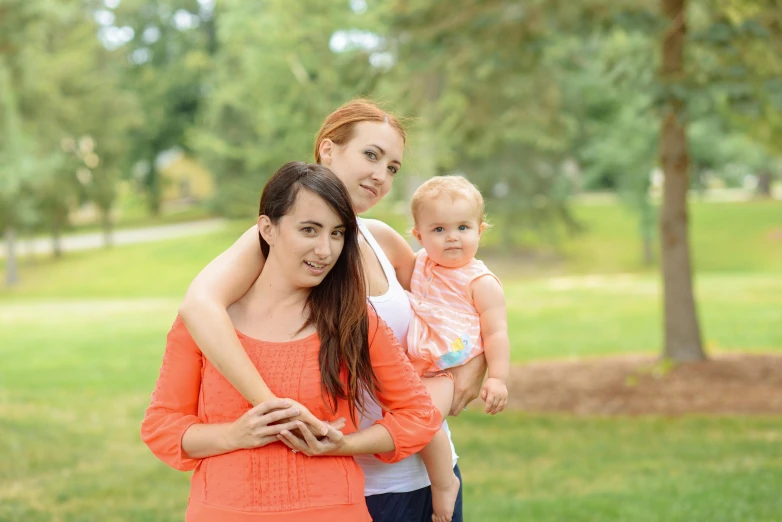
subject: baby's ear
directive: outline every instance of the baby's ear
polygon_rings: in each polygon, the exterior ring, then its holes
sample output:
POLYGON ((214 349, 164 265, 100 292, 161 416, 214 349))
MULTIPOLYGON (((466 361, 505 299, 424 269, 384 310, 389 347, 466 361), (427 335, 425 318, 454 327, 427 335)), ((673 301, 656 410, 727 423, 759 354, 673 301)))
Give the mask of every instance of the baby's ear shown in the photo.
POLYGON ((423 246, 422 242, 422 238, 420 233, 416 227, 413 227, 410 232, 417 240, 421 246, 423 246))
POLYGON ((486 222, 482 222, 480 225, 479 230, 479 236, 482 235, 485 230, 487 226, 487 224, 486 222))

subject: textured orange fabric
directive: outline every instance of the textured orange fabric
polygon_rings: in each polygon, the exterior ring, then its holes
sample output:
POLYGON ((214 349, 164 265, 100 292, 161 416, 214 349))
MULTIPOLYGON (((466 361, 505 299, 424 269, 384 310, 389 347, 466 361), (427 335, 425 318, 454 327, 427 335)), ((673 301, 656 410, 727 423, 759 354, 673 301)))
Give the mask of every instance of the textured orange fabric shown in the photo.
MULTIPOLYGON (((293 453, 278 441, 261 448, 242 450, 203 459, 192 459, 183 454, 181 440, 186 430, 194 423, 222 423, 234 421, 249 409, 250 405, 203 356, 181 320, 177 318, 169 333, 159 377, 141 428, 142 439, 159 459, 179 470, 194 470, 186 518, 188 522, 214 521, 237 522, 281 521, 304 522, 337 520, 347 522, 370 521, 363 497, 364 480, 360 469, 351 457, 310 457, 293 453)), ((378 384, 378 399, 389 410, 379 422, 389 431, 395 444, 394 452, 375 456, 385 462, 396 462, 422 449, 440 428, 442 419, 391 330, 370 309, 370 356, 378 384)), ((349 420, 344 434, 355 432, 346 401, 339 401, 336 413, 330 411, 321 395, 318 359, 319 341, 316 334, 293 342, 273 343, 254 339, 239 333, 241 342, 267 384, 280 397, 289 397, 302 403, 318 418, 332 420, 342 416, 349 420)))

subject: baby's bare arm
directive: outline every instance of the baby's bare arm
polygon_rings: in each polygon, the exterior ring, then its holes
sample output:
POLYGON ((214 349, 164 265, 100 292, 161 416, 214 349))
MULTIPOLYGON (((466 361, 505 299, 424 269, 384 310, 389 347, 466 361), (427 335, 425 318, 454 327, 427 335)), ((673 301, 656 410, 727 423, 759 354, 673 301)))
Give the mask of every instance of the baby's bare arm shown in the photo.
POLYGON ((488 368, 488 378, 500 380, 506 382, 509 376, 510 356, 510 350, 508 333, 507 310, 504 293, 500 284, 494 277, 484 276, 475 280, 471 286, 475 306, 480 316, 481 335, 488 368))

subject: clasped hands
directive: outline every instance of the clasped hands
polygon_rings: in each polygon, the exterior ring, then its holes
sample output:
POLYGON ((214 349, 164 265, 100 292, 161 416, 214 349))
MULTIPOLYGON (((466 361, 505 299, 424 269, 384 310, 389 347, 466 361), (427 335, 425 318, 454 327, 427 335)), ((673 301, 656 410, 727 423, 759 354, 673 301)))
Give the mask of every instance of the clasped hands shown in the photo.
POLYGON ((309 456, 325 455, 340 449, 344 443, 344 436, 341 431, 347 422, 343 417, 331 422, 325 422, 318 419, 304 406, 294 400, 286 398, 273 398, 260 403, 245 413, 231 425, 229 446, 235 449, 246 449, 262 447, 278 440, 293 450, 309 456))

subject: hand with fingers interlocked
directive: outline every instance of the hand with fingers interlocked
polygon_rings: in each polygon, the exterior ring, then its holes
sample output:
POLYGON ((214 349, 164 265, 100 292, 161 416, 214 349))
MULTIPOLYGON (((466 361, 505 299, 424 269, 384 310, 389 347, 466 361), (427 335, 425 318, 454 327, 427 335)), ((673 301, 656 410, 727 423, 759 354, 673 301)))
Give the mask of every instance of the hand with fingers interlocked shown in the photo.
POLYGON ((295 453, 301 453, 307 456, 319 456, 328 455, 339 450, 345 444, 344 435, 341 430, 345 426, 346 422, 344 418, 340 418, 333 422, 326 423, 327 429, 325 435, 319 438, 314 435, 306 426, 302 421, 294 421, 294 428, 298 429, 302 437, 296 436, 292 430, 286 428, 279 433, 276 438, 288 447, 295 453))
POLYGON ((326 435, 328 423, 319 419, 307 409, 309 408, 290 398, 285 398, 284 400, 289 402, 293 408, 297 409, 299 413, 288 420, 293 421, 298 421, 304 424, 306 429, 316 438, 320 438, 326 435))
POLYGON ((262 447, 277 440, 277 435, 283 431, 297 428, 297 423, 292 419, 300 414, 300 410, 291 400, 275 398, 258 404, 232 423, 227 433, 228 447, 235 449, 246 449, 262 447))

